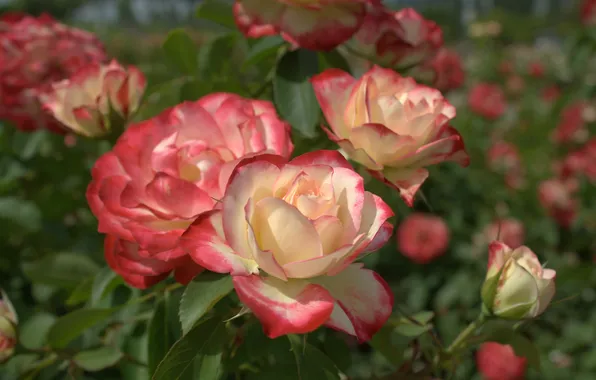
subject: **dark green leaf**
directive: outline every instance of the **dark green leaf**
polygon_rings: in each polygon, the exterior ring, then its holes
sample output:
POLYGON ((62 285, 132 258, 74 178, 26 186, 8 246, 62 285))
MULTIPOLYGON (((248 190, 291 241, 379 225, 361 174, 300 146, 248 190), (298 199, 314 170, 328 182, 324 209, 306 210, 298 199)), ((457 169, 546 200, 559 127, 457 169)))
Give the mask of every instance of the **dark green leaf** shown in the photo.
POLYGON ((162 299, 157 304, 155 307, 154 313, 149 324, 148 337, 148 365, 150 375, 154 374, 156 369, 167 353, 173 343, 173 340, 170 331, 166 305, 166 301, 162 299))
POLYGON ((270 57, 274 57, 278 52, 281 46, 283 46, 286 42, 284 39, 278 36, 272 36, 268 37, 262 38, 251 47, 244 62, 243 67, 245 68, 252 65, 256 64, 270 57))
POLYGON ((200 80, 190 80, 183 84, 180 90, 180 101, 195 101, 211 92, 211 86, 208 82, 200 80))
POLYGON ((428 323, 433 319, 434 313, 430 311, 426 311, 407 317, 402 317, 396 321, 390 322, 395 328, 396 333, 406 337, 415 337, 419 336, 428 331, 432 329, 432 325, 428 323))
POLYGON ((233 64, 231 60, 232 53, 239 34, 232 33, 214 38, 202 44, 200 49, 198 58, 200 74, 200 78, 206 83, 212 83, 216 79, 220 79, 230 80, 230 74, 238 69, 234 67, 233 71, 228 70, 233 64))
POLYGON ((196 358, 194 364, 194 378, 204 380, 220 380, 224 374, 224 370, 222 360, 225 345, 228 341, 228 336, 224 323, 218 324, 218 331, 211 337, 209 345, 205 347, 201 355, 196 358))
POLYGON ((232 8, 231 4, 215 0, 208 0, 205 1, 197 7, 196 14, 197 18, 208 20, 226 27, 231 29, 235 29, 236 25, 234 20, 234 16, 232 12, 232 8))
POLYGON ((306 336, 288 335, 291 349, 296 359, 296 368, 299 380, 305 380, 314 379, 329 380, 340 380, 339 372, 333 361, 317 348, 306 342, 306 336))
POLYGON ((33 232, 38 231, 41 227, 41 213, 38 207, 35 203, 15 197, 2 197, 0 200, 0 218, 15 224, 21 228, 26 232, 33 232))
POLYGON ((350 67, 347 61, 343 55, 336 50, 325 52, 319 52, 319 63, 321 67, 321 71, 325 69, 334 68, 340 69, 349 73, 351 73, 350 67))
POLYGON ((92 307, 97 306, 100 300, 104 298, 108 294, 115 289, 118 285, 123 284, 122 278, 117 275, 110 267, 104 267, 95 277, 93 282, 92 289, 90 304, 92 307))
POLYGON ((49 255, 39 260, 27 262, 23 263, 23 272, 32 282, 68 288, 75 288, 83 281, 98 272, 99 268, 89 257, 80 254, 60 253, 61 254, 49 255))
POLYGON ((123 355, 117 348, 111 347, 102 347, 96 349, 79 352, 74 356, 73 360, 77 366, 87 371, 93 372, 100 371, 106 368, 111 367, 118 363, 122 359, 123 355))
POLYGON ((373 337, 369 343, 376 350, 385 357, 386 360, 397 368, 401 366, 404 361, 404 352, 408 347, 410 339, 396 334, 393 326, 386 324, 373 337))
POLYGON ((178 380, 192 364, 196 357, 202 354, 206 348, 213 343, 211 339, 219 334, 218 330, 226 327, 216 318, 211 318, 199 322, 184 336, 174 344, 158 367, 152 378, 154 380, 178 380))
POLYGON ((66 305, 70 306, 74 306, 87 301, 91 296, 94 281, 94 277, 89 277, 78 284, 72 292, 69 297, 66 301, 66 305))
POLYGON ((186 334, 194 325, 198 321, 218 302, 224 297, 233 289, 233 285, 231 276, 218 274, 209 272, 196 277, 187 287, 182 297, 180 305, 180 320, 182 325, 183 333, 186 334))
POLYGON ((274 98, 275 103, 282 117, 288 121, 294 128, 307 137, 311 138, 316 136, 316 129, 320 116, 319 106, 311 84, 309 81, 310 77, 318 73, 318 58, 317 53, 305 50, 297 50, 286 53, 280 60, 276 68, 276 72, 273 80, 274 98))
POLYGON ((19 339, 20 343, 25 347, 31 349, 37 349, 43 347, 45 343, 47 334, 52 325, 55 323, 56 318, 54 315, 47 313, 40 313, 33 316, 20 326, 19 339))
MULTIPOLYGON (((148 358, 147 357, 148 336, 145 334, 140 337, 129 337, 124 344, 124 352, 125 352, 136 361, 140 363, 146 363, 148 358)), ((151 379, 150 375, 148 372, 148 367, 128 361, 124 361, 120 366, 123 380, 129 380, 151 379)))
POLYGON ((197 45, 183 29, 176 29, 171 31, 163 45, 163 48, 168 58, 178 69, 181 73, 192 76, 197 75, 198 71, 198 60, 197 62, 198 50, 197 45))
POLYGON ((116 310, 112 309, 80 309, 60 317, 50 329, 47 336, 48 342, 53 348, 65 348, 70 342, 78 337, 88 329, 105 320, 116 310))
POLYGON ((350 368, 351 364, 351 359, 352 355, 348 346, 346 342, 337 332, 329 331, 325 338, 324 343, 324 350, 326 355, 334 362, 337 367, 345 373, 350 368))

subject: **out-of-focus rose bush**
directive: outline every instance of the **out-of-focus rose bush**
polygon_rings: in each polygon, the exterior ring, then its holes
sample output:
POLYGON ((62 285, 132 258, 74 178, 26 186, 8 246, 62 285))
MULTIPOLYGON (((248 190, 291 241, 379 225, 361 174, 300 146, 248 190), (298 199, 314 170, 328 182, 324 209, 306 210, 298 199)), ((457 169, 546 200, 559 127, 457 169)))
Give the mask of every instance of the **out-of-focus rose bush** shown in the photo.
POLYGON ((44 114, 38 96, 49 90, 53 82, 65 79, 89 63, 105 61, 106 57, 103 45, 96 36, 83 30, 72 28, 60 23, 47 14, 37 17, 21 14, 9 14, 0 17, 0 89, 0 118, 10 120, 21 130, 33 130, 41 128, 60 130, 60 126, 50 117, 44 114))
POLYGON ((479 371, 485 380, 522 380, 525 376, 527 365, 527 358, 516 355, 512 346, 500 344, 496 342, 488 342, 482 344, 476 355, 476 360, 479 371))
POLYGON ((400 225, 397 232, 398 250, 412 261, 419 264, 425 264, 444 254, 448 247, 449 241, 449 233, 448 226, 441 218, 420 213, 415 213, 408 216, 400 225))

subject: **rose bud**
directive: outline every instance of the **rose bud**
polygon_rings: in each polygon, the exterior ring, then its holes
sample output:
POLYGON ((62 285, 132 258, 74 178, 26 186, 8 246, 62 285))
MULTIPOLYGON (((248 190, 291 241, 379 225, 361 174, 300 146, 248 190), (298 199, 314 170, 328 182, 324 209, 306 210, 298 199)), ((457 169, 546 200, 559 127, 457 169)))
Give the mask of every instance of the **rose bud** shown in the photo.
POLYGON ((417 191, 430 173, 425 167, 445 161, 454 161, 465 167, 469 162, 469 158, 465 150, 462 138, 458 132, 448 124, 455 115, 455 109, 438 90, 418 84, 411 78, 402 77, 394 71, 375 66, 358 80, 347 73, 337 69, 330 69, 313 77, 312 81, 316 96, 331 130, 324 128, 330 139, 336 142, 351 159, 366 167, 371 174, 398 190, 406 203, 411 206, 417 191))
POLYGON ((17 337, 16 326, 18 322, 16 313, 12 305, 5 292, 1 290, 0 307, 0 364, 5 362, 12 357, 17 341, 17 337))
POLYGON ((68 79, 52 84, 51 90, 39 96, 44 109, 50 113, 64 128, 81 135, 89 137, 100 137, 108 134, 114 128, 116 133, 121 133, 124 125, 136 111, 139 106, 146 84, 146 80, 143 74, 135 66, 130 66, 126 69, 119 65, 115 60, 108 65, 92 64, 83 68, 68 79), (110 125, 117 120, 116 114, 119 118, 121 126, 110 125))
POLYGON ((538 197, 541 204, 545 211, 563 227, 569 228, 577 216, 579 204, 576 195, 579 185, 577 180, 573 178, 564 179, 556 178, 551 178, 540 183, 538 190, 538 197))
POLYGON ((386 322, 392 311, 393 297, 385 281, 374 272, 363 268, 361 263, 353 263, 360 255, 378 250, 390 238, 393 226, 387 221, 394 213, 380 197, 364 190, 363 179, 353 169, 345 158, 337 151, 313 151, 297 157, 287 163, 278 156, 264 155, 244 160, 235 168, 222 201, 222 208, 201 215, 183 235, 181 244, 198 264, 216 273, 230 273, 240 301, 251 310, 263 325, 265 333, 272 338, 287 334, 298 334, 311 332, 325 325, 357 337, 360 342, 369 340, 386 322))
POLYGON ((590 27, 596 25, 596 0, 583 0, 580 10, 580 14, 581 22, 586 26, 590 27))
POLYGON ((487 342, 482 344, 476 355, 476 361, 479 372, 482 374, 484 380, 522 380, 526 371, 527 359, 516 355, 513 349, 510 345, 505 345, 494 342, 487 342))
POLYGON ((286 40, 296 46, 311 50, 330 50, 347 40, 357 31, 364 19, 367 0, 304 1, 298 0, 236 0, 233 8, 236 24, 245 36, 253 38, 279 34, 286 40))
POLYGON ((485 282, 482 288, 482 296, 485 312, 500 318, 517 320, 535 317, 543 313, 551 301, 555 293, 555 280, 556 272, 551 269, 544 269, 535 254, 528 247, 523 246, 513 249, 501 242, 494 240, 489 246, 488 270, 485 282))

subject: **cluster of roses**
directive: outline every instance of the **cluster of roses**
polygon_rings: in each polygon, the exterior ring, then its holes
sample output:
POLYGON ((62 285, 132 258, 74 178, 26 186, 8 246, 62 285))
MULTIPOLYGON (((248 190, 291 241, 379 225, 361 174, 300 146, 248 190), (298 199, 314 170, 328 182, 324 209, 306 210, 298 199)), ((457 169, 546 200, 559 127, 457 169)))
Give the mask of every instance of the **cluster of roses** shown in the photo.
MULTIPOLYGON (((261 321, 268 336, 310 332, 323 324, 355 336, 361 341, 369 340, 388 319, 393 309, 393 296, 384 280, 355 261, 362 255, 377 250, 391 237, 393 211, 380 197, 364 190, 364 181, 344 156, 366 168, 375 177, 397 190, 409 207, 429 173, 426 167, 449 160, 466 167, 469 161, 460 134, 449 124, 457 112, 440 91, 420 84, 391 70, 375 65, 358 79, 343 71, 332 68, 310 79, 328 126, 323 129, 342 151, 315 151, 290 159, 293 149, 289 124, 279 118, 270 101, 249 99, 230 93, 215 93, 169 108, 154 118, 128 125, 113 147, 96 161, 86 198, 99 223, 99 231, 105 234, 105 257, 108 265, 132 286, 145 289, 173 274, 178 282, 187 283, 203 270, 231 274, 238 297, 261 321)), ((126 122, 139 106, 145 86, 144 76, 134 67, 124 69, 115 62, 107 64, 99 43, 84 33, 62 26, 45 17, 38 19, 22 16, 3 19, 2 49, 27 62, 21 86, 11 87, 2 82, 1 89, 35 120, 47 118, 61 127, 91 137, 105 134, 116 116, 126 122), (85 45, 68 51, 77 56, 62 63, 61 42, 85 45), (93 63, 83 66, 89 49, 95 52, 93 63), (17 45, 18 34, 36 42, 17 45)), ((374 61, 391 66, 425 64, 436 57, 442 41, 440 28, 410 10, 390 12, 375 1, 339 1, 315 3, 244 0, 235 3, 234 10, 238 27, 250 38, 277 33, 298 47, 326 50, 346 41, 350 50, 366 56, 362 48, 374 48, 374 61)), ((491 244, 489 266, 483 297, 488 314, 515 319, 534 317, 544 310, 554 294, 554 271, 543 268, 528 247, 510 248, 501 242, 491 244)), ((20 122, 3 108, 2 116, 20 122)))

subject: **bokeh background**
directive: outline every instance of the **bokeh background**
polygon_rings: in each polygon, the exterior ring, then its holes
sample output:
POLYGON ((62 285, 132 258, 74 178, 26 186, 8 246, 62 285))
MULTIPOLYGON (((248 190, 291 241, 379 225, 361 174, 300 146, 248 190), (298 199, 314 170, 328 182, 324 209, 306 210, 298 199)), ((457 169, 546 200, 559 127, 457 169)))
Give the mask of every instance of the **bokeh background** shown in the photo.
MULTIPOLYGON (((433 168, 422 192, 426 201, 417 201, 413 210, 405 206, 394 191, 371 179, 367 186, 386 200, 397 212, 398 227, 413 211, 442 217, 449 229, 448 248, 426 264, 415 263, 402 253, 395 237, 379 252, 364 259, 367 265, 377 270, 391 285, 400 309, 413 314, 422 310, 434 310, 437 334, 448 343, 477 313, 487 260, 487 243, 497 233, 491 223, 508 219, 516 226, 511 234, 533 249, 547 266, 557 270, 557 296, 547 313, 522 329, 539 347, 542 371, 528 369, 527 379, 596 379, 596 185, 596 149, 590 139, 596 137, 596 34, 583 27, 577 0, 393 0, 385 3, 395 9, 411 6, 442 27, 447 45, 458 53, 466 72, 463 86, 447 95, 459 112, 454 124, 464 138, 472 163, 465 169, 446 163, 433 168), (582 169, 577 169, 570 155, 581 151, 582 169)), ((25 339, 36 341, 39 325, 27 328, 27 320, 50 321, 77 306, 71 294, 104 266, 101 237, 84 196, 95 158, 110 148, 108 143, 56 135, 46 131, 25 133, 0 120, 0 286, 8 292, 21 318, 25 339)), ((141 120, 155 115, 165 108, 219 89, 241 93, 246 88, 258 88, 264 62, 247 70, 237 70, 249 51, 245 41, 223 37, 219 25, 195 18, 195 7, 202 2, 194 0, 0 0, 0 11, 19 10, 34 14, 48 12, 63 22, 95 32, 107 46, 109 54, 122 62, 137 65, 148 77, 147 103, 136 118, 141 120), (161 46, 169 30, 184 27, 197 43, 201 85, 190 85, 172 68, 161 46)), ((367 345, 353 346, 344 354, 349 378, 383 377, 392 365, 367 345)), ((321 132, 314 139, 295 135, 296 154, 316 148, 336 148, 321 132)), ((118 368, 86 375, 86 379, 142 378, 118 368)), ((458 368, 457 379, 479 379, 473 354, 458 368)), ((19 363, 0 370, 0 378, 12 379, 19 363)), ((53 372, 44 372, 44 379, 60 378, 53 372)))

